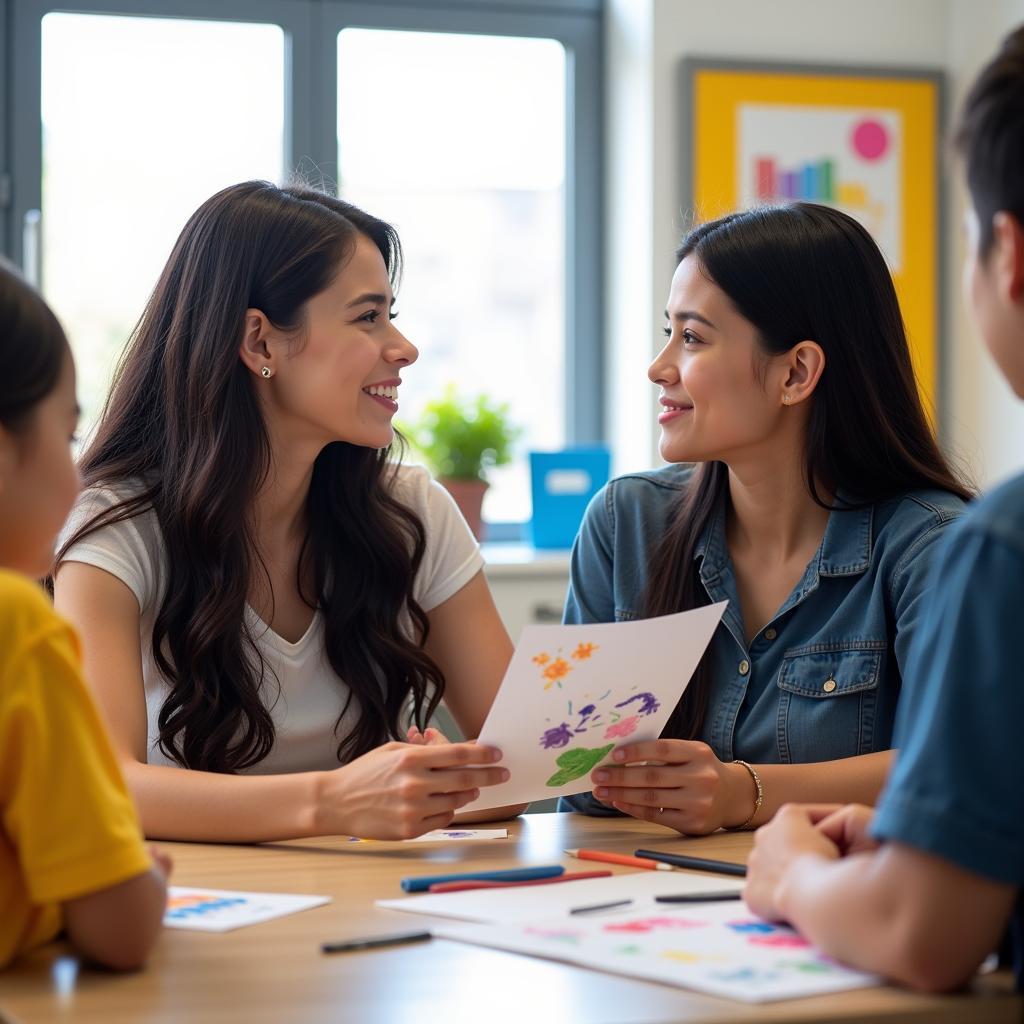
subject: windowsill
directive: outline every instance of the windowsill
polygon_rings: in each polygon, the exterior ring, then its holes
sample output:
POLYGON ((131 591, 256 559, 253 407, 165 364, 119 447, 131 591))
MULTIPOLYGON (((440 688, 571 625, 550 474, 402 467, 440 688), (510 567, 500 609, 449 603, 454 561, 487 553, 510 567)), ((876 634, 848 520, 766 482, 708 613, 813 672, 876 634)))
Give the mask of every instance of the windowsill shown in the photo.
POLYGON ((570 560, 570 549, 538 549, 527 543, 519 542, 489 542, 480 546, 486 565, 487 574, 492 578, 531 575, 554 575, 559 576, 567 574, 570 560))

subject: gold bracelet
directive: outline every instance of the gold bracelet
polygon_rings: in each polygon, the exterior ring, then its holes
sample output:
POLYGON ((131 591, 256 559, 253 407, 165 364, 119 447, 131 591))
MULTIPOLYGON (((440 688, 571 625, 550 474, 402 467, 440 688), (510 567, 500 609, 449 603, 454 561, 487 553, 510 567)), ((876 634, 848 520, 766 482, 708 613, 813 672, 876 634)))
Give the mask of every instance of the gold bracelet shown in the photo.
POLYGON ((740 825, 733 828, 736 830, 747 829, 763 805, 764 799, 764 793, 762 781, 759 775, 752 765, 742 760, 736 759, 731 763, 742 765, 749 773, 753 781, 756 788, 756 797, 753 810, 749 817, 740 825))

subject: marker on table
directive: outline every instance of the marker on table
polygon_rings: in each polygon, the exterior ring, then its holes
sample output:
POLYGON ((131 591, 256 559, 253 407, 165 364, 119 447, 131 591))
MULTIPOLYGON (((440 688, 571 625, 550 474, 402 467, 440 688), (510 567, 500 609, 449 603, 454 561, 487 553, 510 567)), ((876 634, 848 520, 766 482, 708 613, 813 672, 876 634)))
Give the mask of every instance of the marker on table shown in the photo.
POLYGON ((612 872, 606 870, 568 873, 556 877, 518 881, 495 881, 487 880, 465 881, 451 881, 436 883, 430 886, 428 892, 433 893, 454 892, 481 889, 520 887, 554 884, 558 884, 571 881, 602 877, 612 877, 612 872))
POLYGON ((633 904, 633 899, 624 899, 615 901, 570 908, 569 914, 581 914, 611 909, 633 904))
POLYGON ((677 867, 726 874, 736 876, 745 877, 747 873, 746 865, 699 857, 656 851, 637 849, 634 854, 638 857, 646 858, 677 867))
POLYGON ((525 868, 449 874, 445 875, 413 877, 402 879, 400 884, 404 892, 427 892, 432 885, 447 882, 476 881, 524 881, 551 878, 563 875, 566 869, 560 865, 550 865, 525 868))
POLYGON ((417 942, 432 939, 432 933, 428 931, 399 933, 391 935, 361 938, 322 944, 320 949, 324 953, 331 953, 373 949, 417 942))
POLYGON ((652 860, 630 855, 589 849, 565 849, 564 853, 575 858, 616 864, 650 870, 658 870, 669 871, 673 870, 670 864, 656 862, 652 860))
POLYGON ((662 903, 696 903, 738 900, 742 898, 742 894, 738 892, 728 891, 692 893, 661 895, 655 897, 655 902, 662 903))

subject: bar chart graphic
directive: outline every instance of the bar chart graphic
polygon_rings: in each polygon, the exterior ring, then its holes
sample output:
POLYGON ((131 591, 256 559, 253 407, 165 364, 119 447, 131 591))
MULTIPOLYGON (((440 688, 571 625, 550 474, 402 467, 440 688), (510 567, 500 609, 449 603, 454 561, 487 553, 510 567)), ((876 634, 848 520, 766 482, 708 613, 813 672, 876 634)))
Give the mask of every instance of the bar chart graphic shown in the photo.
POLYGON ((834 205, 860 220, 874 237, 895 273, 902 266, 903 242, 900 232, 900 152, 902 141, 900 114, 886 110, 814 107, 750 104, 741 104, 738 110, 738 190, 743 207, 798 200, 834 205))

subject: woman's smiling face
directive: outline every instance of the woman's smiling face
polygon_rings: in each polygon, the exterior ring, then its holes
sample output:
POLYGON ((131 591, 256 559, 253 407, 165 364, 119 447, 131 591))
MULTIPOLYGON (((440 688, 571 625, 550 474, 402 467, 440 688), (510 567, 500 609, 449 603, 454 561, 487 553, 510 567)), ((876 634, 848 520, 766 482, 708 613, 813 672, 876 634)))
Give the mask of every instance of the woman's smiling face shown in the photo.
POLYGON ((680 262, 673 277, 666 312, 668 342, 648 369, 649 379, 661 388, 660 453, 667 462, 728 461, 737 454, 750 451, 770 440, 779 426, 782 411, 779 398, 787 370, 785 357, 770 357, 761 349, 754 326, 736 311, 726 294, 702 272, 696 257, 690 254, 680 262))

